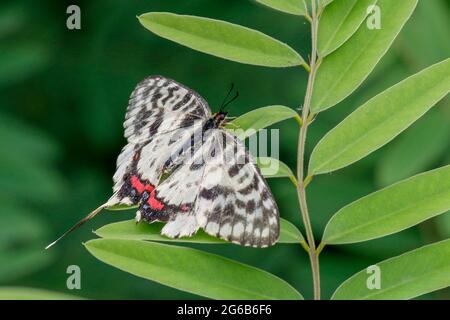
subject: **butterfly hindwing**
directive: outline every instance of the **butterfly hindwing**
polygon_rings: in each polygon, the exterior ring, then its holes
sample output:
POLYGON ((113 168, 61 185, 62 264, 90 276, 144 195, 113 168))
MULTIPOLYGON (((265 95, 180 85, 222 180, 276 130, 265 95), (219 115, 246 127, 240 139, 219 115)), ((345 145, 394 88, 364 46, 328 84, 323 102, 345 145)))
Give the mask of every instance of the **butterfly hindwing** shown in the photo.
MULTIPOLYGON (((277 206, 270 191, 253 158, 246 149, 244 144, 234 136, 222 129, 213 129, 206 133, 201 148, 195 150, 194 156, 177 169, 155 189, 155 195, 167 205, 162 211, 167 215, 168 221, 162 231, 164 235, 171 237, 191 236, 201 227, 211 235, 246 246, 263 247, 273 244, 278 239, 279 231, 279 215, 277 206)), ((149 215, 154 220, 161 212, 147 206, 140 209, 139 215, 149 221, 149 215)))
POLYGON ((156 188, 155 193, 156 197, 162 201, 166 206, 161 210, 150 205, 144 205, 139 208, 138 216, 149 222, 153 221, 163 212, 168 218, 167 223, 162 230, 163 234, 170 237, 178 237, 189 236, 195 233, 199 227, 196 217, 195 205, 199 192, 201 183, 204 177, 208 154, 211 153, 215 142, 212 136, 212 130, 199 137, 200 141, 190 144, 177 165, 172 173, 156 188))
POLYGON ((224 130, 219 129, 216 133, 216 140, 220 141, 219 156, 207 163, 196 204, 196 213, 198 223, 207 233, 245 246, 264 247, 275 243, 279 235, 279 212, 272 195, 253 158, 239 139, 224 130))

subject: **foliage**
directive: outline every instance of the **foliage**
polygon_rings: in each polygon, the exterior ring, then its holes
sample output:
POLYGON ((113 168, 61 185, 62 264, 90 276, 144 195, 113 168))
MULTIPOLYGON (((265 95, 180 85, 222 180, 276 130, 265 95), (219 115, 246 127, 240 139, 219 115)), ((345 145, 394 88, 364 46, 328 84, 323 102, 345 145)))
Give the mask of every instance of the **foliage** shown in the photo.
POLYGON ((96 239, 84 244, 90 253, 99 259, 118 268, 144 278, 156 281, 169 286, 211 298, 220 299, 233 299, 237 297, 241 299, 302 299, 301 295, 297 291, 284 281, 264 271, 215 255, 198 250, 157 243, 134 240, 110 239, 96 239))
POLYGON ((75 296, 63 293, 55 292, 39 289, 27 287, 0 287, 0 300, 79 300, 80 298, 75 296))
POLYGON ((366 285, 367 277, 367 272, 364 270, 356 274, 343 283, 336 291, 332 298, 335 299, 378 299, 382 300, 391 299, 410 299, 431 291, 450 286, 450 281, 448 275, 450 267, 450 240, 441 241, 406 253, 400 256, 386 260, 377 264, 384 276, 383 281, 383 287, 379 290, 369 290, 366 285), (407 277, 403 274, 407 270, 407 277))
MULTIPOLYGON (((179 242, 186 242, 210 244, 215 244, 219 243, 226 244, 227 242, 218 238, 210 236, 200 229, 194 236, 174 239, 171 239, 161 235, 162 223, 144 224, 139 224, 137 227, 134 220, 129 220, 106 225, 95 231, 97 235, 103 238, 134 240, 149 240, 156 241, 179 242)), ((304 243, 304 240, 299 230, 291 223, 281 218, 280 227, 280 237, 277 243, 304 243)))
MULTIPOLYGON (((300 126, 306 126, 311 114, 323 111, 338 103, 359 87, 391 45, 416 6, 418 0, 405 0, 398 4, 388 0, 348 2, 336 0, 326 7, 318 24, 320 9, 313 2, 310 16, 298 2, 297 12, 289 9, 296 6, 290 3, 261 2, 278 10, 306 16, 312 25, 313 56, 317 54, 319 62, 312 61, 307 69, 311 74, 305 101, 307 110, 302 119, 285 107, 275 106, 255 109, 230 123, 238 128, 258 130, 285 119, 296 117, 300 126), (383 16, 383 27, 373 31, 363 23, 369 13, 367 7, 378 4, 383 16)), ((450 58, 430 67, 382 92, 357 109, 326 135, 316 146, 311 156, 307 180, 300 184, 296 183, 304 219, 308 214, 302 193, 312 176, 340 169, 361 159, 393 139, 442 99, 450 91, 450 58)), ((404 181, 360 199, 339 211, 328 223, 321 245, 317 252, 309 234, 307 248, 313 261, 320 253, 324 245, 364 241, 397 232, 450 209, 450 186, 447 166, 404 181)), ((191 16, 181 16, 168 13, 149 13, 139 16, 139 20, 146 28, 160 36, 200 51, 238 62, 263 66, 284 67, 304 64, 304 60, 290 48, 258 31, 217 20, 191 16)), ((362 272, 344 283, 333 296, 341 298, 410 298, 448 285, 449 267, 448 255, 432 250, 447 245, 443 244, 426 247, 381 263, 389 288, 373 294, 354 294, 367 289, 362 272), (411 263, 415 264, 430 251, 436 257, 445 256, 436 260, 436 265, 425 264, 428 273, 437 272, 433 280, 426 280, 422 272, 415 267, 408 271, 404 266, 411 263)), ((165 272, 137 272, 136 270, 152 270, 155 262, 153 255, 136 254, 142 266, 128 257, 130 251, 143 249, 151 244, 129 240, 111 240, 107 242, 92 242, 108 246, 99 252, 88 244, 89 251, 100 259, 123 270, 184 290, 214 298, 253 298, 240 291, 227 292, 218 285, 198 284, 199 289, 194 290, 183 282, 198 283, 196 275, 188 272, 181 275, 176 281, 165 272)), ((242 278, 249 276, 255 279, 249 283, 235 283, 226 277, 230 270, 239 278, 241 271, 235 269, 233 261, 222 261, 219 268, 215 258, 205 254, 197 260, 205 269, 202 273, 208 275, 209 270, 222 270, 220 278, 231 285, 246 288, 244 292, 252 292, 246 286, 256 283, 270 288, 268 280, 242 272, 242 278)), ((189 251, 180 250, 168 263, 187 268, 182 262, 188 260, 189 251)), ((160 256, 176 249, 172 247, 160 247, 160 256)), ((319 281, 314 279, 316 298, 320 297, 319 281)), ((313 277, 318 277, 318 266, 312 262, 313 277)), ((302 152, 300 148, 297 160, 303 166, 302 152)), ((157 267, 171 270, 169 265, 157 267)), ((304 179, 301 173, 296 179, 304 179)), ((307 231, 309 222, 305 220, 307 231)), ((201 240, 206 236, 199 234, 201 240)))
MULTIPOLYGON (((95 298, 250 298, 266 294, 269 286, 278 289, 265 298, 310 298, 314 295, 307 270, 308 256, 298 246, 311 250, 301 233, 295 192, 304 182, 291 170, 299 159, 295 146, 302 119, 296 111, 302 107, 306 79, 311 73, 308 31, 312 21, 310 0, 256 1, 222 1, 191 3, 181 0, 134 4, 104 0, 82 4, 83 30, 66 31, 60 12, 50 1, 37 4, 23 1, 0 5, 0 75, 0 138, 2 145, 0 180, 2 189, 0 269, 1 294, 36 298, 32 289, 10 287, 29 285, 61 292, 65 289, 65 267, 77 263, 83 268, 83 296, 95 298), (214 107, 231 81, 236 83, 242 96, 230 113, 242 116, 232 121, 237 127, 260 129, 274 125, 281 128, 281 169, 268 180, 283 216, 281 244, 262 250, 238 247, 202 234, 180 242, 163 238, 158 233, 160 225, 140 225, 136 228, 131 221, 108 222, 131 217, 132 212, 106 214, 94 222, 99 238, 84 244, 95 257, 122 270, 153 281, 145 281, 96 262, 79 243, 90 236, 89 227, 79 231, 53 251, 42 253, 42 247, 63 229, 110 195, 110 175, 123 142, 121 125, 128 96, 134 85, 148 74, 164 74, 198 90, 214 107), (210 274, 220 267, 224 280, 231 273, 247 280, 223 290, 223 282, 193 286, 198 279, 191 273, 158 271, 158 260, 148 250, 157 250, 164 262, 173 264, 200 257, 202 270, 210 274), (200 54, 153 36, 148 30, 158 35, 207 54, 200 54), (183 15, 159 12, 174 9, 183 15), (39 21, 32 29, 27 25, 30 20, 39 21), (155 12, 139 15, 140 26, 134 16, 151 10, 155 12)), ((307 193, 312 229, 316 237, 323 233, 323 244, 319 247, 322 297, 338 299, 410 299, 449 286, 448 237, 450 233, 448 193, 448 166, 450 155, 448 100, 441 100, 449 91, 448 4, 439 1, 414 1, 363 1, 321 0, 316 77, 311 95, 309 121, 317 114, 316 120, 308 125, 308 139, 301 165, 310 157, 307 193), (377 262, 383 272, 384 290, 368 292, 366 267, 377 262), (375 2, 382 10, 382 29, 368 31, 366 6, 375 2)), ((424 298, 445 297, 442 290, 424 298)))

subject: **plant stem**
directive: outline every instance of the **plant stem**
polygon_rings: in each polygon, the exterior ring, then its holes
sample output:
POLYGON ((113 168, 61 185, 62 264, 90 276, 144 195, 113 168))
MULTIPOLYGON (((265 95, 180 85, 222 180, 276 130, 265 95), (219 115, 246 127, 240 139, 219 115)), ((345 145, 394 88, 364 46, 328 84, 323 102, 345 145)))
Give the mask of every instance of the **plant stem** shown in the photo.
POLYGON ((310 109, 314 83, 317 70, 319 66, 317 62, 317 42, 318 18, 316 4, 316 0, 312 0, 311 21, 311 26, 312 48, 310 65, 311 71, 309 75, 307 87, 302 112, 302 124, 299 135, 298 144, 297 173, 297 177, 298 185, 297 190, 300 208, 302 217, 306 232, 306 236, 309 247, 309 254, 312 272, 314 289, 314 300, 320 300, 320 278, 319 261, 312 229, 308 209, 306 197, 306 187, 304 178, 305 176, 304 168, 305 164, 305 147, 308 127, 309 123, 308 118, 310 114, 310 109))

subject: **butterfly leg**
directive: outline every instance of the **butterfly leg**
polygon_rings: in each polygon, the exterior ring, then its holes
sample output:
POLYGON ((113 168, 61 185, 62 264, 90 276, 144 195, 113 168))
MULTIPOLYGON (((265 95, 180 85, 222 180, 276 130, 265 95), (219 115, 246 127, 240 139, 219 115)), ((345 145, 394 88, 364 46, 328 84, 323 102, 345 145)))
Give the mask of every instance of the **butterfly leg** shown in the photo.
POLYGON ((137 225, 138 224, 142 221, 142 215, 139 209, 136 213, 135 220, 137 225))
POLYGON ((234 129, 240 129, 240 127, 232 122, 228 122, 225 124, 229 127, 232 127, 234 129))

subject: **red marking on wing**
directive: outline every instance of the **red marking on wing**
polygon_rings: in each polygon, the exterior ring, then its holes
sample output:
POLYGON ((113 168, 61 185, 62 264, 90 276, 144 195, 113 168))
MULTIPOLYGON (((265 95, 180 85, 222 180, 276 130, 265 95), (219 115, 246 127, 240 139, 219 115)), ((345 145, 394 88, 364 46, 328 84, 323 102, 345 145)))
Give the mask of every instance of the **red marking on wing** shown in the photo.
POLYGON ((150 184, 143 184, 137 176, 133 175, 131 178, 131 184, 136 190, 139 194, 143 193, 144 191, 148 191, 149 193, 153 192, 154 188, 155 187, 150 184))
POLYGON ((133 175, 131 178, 131 184, 136 190, 139 194, 143 192, 145 189, 145 185, 141 182, 137 176, 133 175))
POLYGON ((147 201, 151 208, 158 211, 163 209, 164 207, 164 203, 163 203, 157 199, 156 199, 155 195, 155 191, 153 190, 150 195, 150 197, 147 201))
POLYGON ((153 185, 149 184, 145 184, 141 182, 139 178, 135 175, 134 174, 131 178, 131 184, 133 188, 135 188, 138 193, 141 194, 145 191, 148 191, 150 194, 149 198, 147 201, 151 208, 158 211, 163 209, 164 207, 164 203, 155 198, 155 188, 153 185))
POLYGON ((189 207, 187 205, 183 205, 179 208, 184 212, 185 212, 189 211, 189 207))

